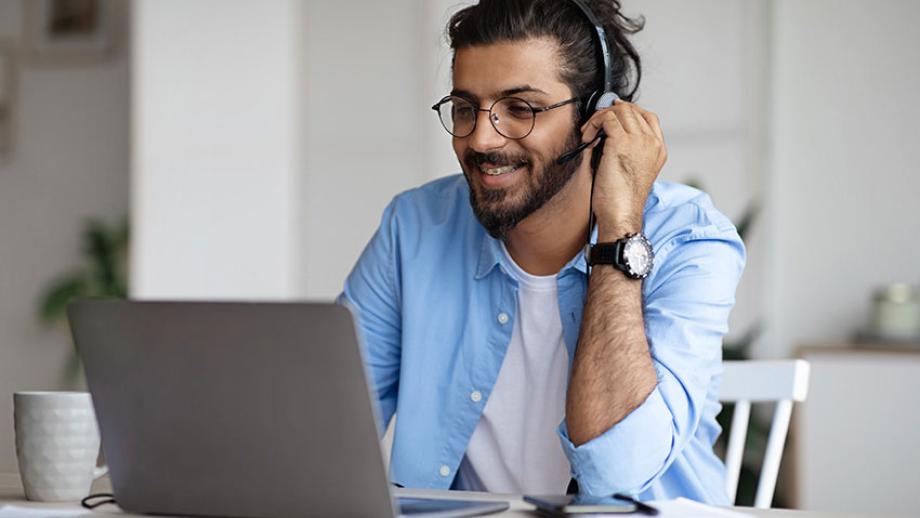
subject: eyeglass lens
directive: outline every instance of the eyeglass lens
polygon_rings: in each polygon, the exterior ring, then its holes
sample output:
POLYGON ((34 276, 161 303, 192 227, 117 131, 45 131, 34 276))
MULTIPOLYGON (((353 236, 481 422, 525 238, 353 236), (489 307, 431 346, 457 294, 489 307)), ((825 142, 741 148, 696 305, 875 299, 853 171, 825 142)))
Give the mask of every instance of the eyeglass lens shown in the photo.
MULTIPOLYGON (((535 114, 531 106, 524 100, 513 97, 504 97, 494 103, 489 111, 489 120, 496 131, 507 138, 518 139, 526 137, 533 130, 535 119, 535 114)), ((468 136, 474 131, 480 109, 469 101, 458 97, 451 96, 439 105, 438 111, 441 122, 445 129, 454 136, 461 138, 468 136)))

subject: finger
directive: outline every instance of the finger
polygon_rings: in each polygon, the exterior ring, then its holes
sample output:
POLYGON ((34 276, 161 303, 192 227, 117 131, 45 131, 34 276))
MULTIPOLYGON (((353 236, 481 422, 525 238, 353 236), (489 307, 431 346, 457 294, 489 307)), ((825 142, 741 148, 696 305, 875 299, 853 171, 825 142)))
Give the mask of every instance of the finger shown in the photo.
POLYGON ((582 127, 582 142, 589 142, 594 140, 600 130, 603 130, 607 135, 612 137, 618 134, 624 134, 625 132, 619 120, 614 113, 608 110, 602 110, 594 114, 582 127))
POLYGON ((659 119, 657 115, 635 104, 636 111, 639 113, 649 126, 658 140, 660 144, 657 160, 660 168, 667 160, 667 148, 664 139, 663 132, 661 128, 659 119))
POLYGON ((622 109, 623 117, 627 118, 630 124, 630 126, 626 129, 632 133, 650 135, 654 135, 653 131, 637 108, 639 107, 630 103, 622 103, 623 105, 622 109))
POLYGON ((636 110, 646 122, 653 132, 663 143, 664 139, 662 130, 660 126, 660 121, 657 115, 637 105, 634 105, 636 110))

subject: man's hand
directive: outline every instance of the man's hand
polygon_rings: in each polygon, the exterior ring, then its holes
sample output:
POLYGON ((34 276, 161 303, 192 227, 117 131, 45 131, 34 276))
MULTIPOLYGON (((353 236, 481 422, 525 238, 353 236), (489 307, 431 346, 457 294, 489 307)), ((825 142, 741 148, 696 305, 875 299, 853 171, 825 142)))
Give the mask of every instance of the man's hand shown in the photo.
POLYGON ((601 128, 606 134, 603 152, 596 174, 593 198, 593 209, 598 219, 599 241, 613 241, 623 237, 628 233, 636 233, 642 230, 643 212, 645 203, 652 186, 667 158, 667 151, 657 115, 631 103, 618 101, 611 107, 597 112, 581 127, 584 143, 593 140, 601 128))

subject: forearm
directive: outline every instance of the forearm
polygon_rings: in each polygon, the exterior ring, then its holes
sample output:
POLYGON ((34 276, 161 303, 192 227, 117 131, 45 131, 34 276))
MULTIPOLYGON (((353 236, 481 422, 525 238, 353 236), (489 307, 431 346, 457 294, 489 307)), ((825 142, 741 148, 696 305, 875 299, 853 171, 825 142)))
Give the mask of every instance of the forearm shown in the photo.
POLYGON ((566 401, 566 424, 571 441, 578 446, 602 434, 620 421, 645 401, 656 385, 657 377, 650 355, 644 327, 641 282, 627 277, 611 265, 599 265, 592 269, 587 300, 566 401))
MULTIPOLYGON (((566 401, 566 424, 570 441, 577 446, 596 438, 624 419, 644 402, 657 386, 657 375, 650 356, 643 315, 642 283, 627 276, 611 265, 599 265, 592 269, 588 293, 566 401)), ((582 128, 582 141, 590 142, 602 131, 608 136, 603 141, 592 190, 592 208, 598 220, 598 242, 611 242, 642 230, 646 201, 653 184, 667 157, 663 136, 657 117, 634 104, 618 101, 612 107, 595 113, 582 128)))

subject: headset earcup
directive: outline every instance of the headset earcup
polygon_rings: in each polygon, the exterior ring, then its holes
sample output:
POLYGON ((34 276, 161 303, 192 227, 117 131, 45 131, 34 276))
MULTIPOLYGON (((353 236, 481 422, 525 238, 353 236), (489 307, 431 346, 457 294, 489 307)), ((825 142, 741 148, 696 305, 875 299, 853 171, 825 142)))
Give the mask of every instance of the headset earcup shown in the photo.
POLYGON ((597 100, 594 105, 595 107, 595 111, 604 109, 608 108, 613 105, 616 101, 620 100, 619 96, 615 93, 611 91, 603 93, 597 100))
POLYGON ((592 116, 594 112, 608 108, 614 104, 615 102, 620 100, 619 96, 614 92, 605 92, 595 91, 591 93, 583 107, 582 116, 582 123, 586 122, 592 116))
POLYGON ((597 91, 593 91, 588 97, 582 108, 581 119, 582 117, 582 124, 588 121, 595 111, 595 107, 598 99, 600 96, 601 92, 597 91))

